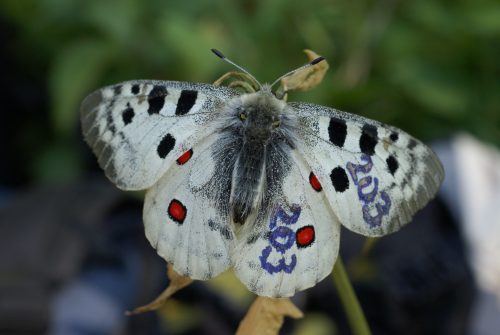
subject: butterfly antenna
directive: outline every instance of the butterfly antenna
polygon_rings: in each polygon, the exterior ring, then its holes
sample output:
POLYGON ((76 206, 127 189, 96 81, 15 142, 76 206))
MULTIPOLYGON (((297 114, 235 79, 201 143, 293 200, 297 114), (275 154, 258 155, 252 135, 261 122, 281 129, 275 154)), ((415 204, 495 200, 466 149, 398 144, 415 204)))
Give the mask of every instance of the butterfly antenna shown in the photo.
POLYGON ((247 75, 257 84, 260 89, 262 89, 262 86, 258 80, 251 74, 246 70, 229 59, 217 49, 212 48, 211 51, 217 56, 223 60, 237 68, 247 75))
POLYGON ((300 67, 285 74, 281 76, 270 85, 270 87, 272 87, 282 79, 286 77, 290 76, 299 71, 309 67, 317 64, 324 60, 325 60, 325 58, 321 56, 316 58, 310 62, 300 67))

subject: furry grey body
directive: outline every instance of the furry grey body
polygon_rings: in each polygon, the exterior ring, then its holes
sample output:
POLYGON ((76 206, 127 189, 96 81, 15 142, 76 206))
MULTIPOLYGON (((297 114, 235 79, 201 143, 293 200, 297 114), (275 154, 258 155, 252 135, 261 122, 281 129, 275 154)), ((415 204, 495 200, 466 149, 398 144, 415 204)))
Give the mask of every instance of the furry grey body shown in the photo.
POLYGON ((226 151, 229 147, 236 151, 231 163, 232 167, 232 175, 229 208, 234 223, 244 224, 250 215, 257 212, 261 207, 261 203, 267 198, 267 194, 275 188, 273 184, 279 183, 283 176, 283 172, 276 176, 273 171, 285 172, 287 163, 285 159, 277 159, 286 157, 285 152, 293 148, 293 134, 294 123, 287 113, 287 105, 272 94, 269 88, 265 88, 257 93, 245 94, 236 98, 229 102, 224 113, 226 117, 220 132, 225 141, 226 151), (271 174, 273 178, 267 177, 271 174))

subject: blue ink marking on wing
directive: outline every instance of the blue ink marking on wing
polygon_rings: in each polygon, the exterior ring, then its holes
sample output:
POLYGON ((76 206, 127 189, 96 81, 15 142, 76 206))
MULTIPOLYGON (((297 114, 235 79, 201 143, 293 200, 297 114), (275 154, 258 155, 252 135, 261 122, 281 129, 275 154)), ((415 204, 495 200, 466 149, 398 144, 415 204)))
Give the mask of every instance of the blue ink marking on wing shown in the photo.
POLYGON ((361 156, 361 160, 365 162, 365 164, 354 164, 350 162, 348 162, 346 166, 352 178, 355 185, 358 185, 358 173, 361 173, 366 174, 370 172, 372 168, 373 164, 370 156, 364 154, 361 156))
POLYGON ((369 174, 373 166, 373 165, 370 155, 362 154, 361 159, 365 164, 354 164, 350 162, 347 163, 346 167, 354 183, 357 187, 358 197, 362 204, 363 219, 371 228, 381 226, 383 216, 388 215, 391 205, 391 200, 388 194, 384 191, 378 193, 378 189, 379 181, 377 177, 363 176, 361 179, 359 174, 369 174), (378 195, 382 201, 375 204, 375 208, 377 213, 374 217, 370 213, 370 206, 375 200, 378 195), (373 184, 371 191, 367 189, 373 184))
POLYGON ((294 269, 296 265, 297 261, 296 255, 292 253, 290 262, 287 264, 284 257, 280 258, 277 265, 273 265, 272 263, 268 262, 268 258, 272 251, 272 246, 268 246, 262 250, 262 254, 259 257, 261 264, 262 268, 271 274, 280 272, 291 273, 294 269))
POLYGON ((372 177, 370 176, 366 176, 368 177, 363 177, 359 182, 357 186, 358 186, 358 196, 360 200, 366 203, 374 202, 373 201, 377 195, 378 189, 378 178, 374 177, 373 180, 373 186, 374 184, 372 191, 370 191, 366 193, 363 192, 363 190, 369 187, 372 183, 372 177))
POLYGON ((292 213, 293 214, 289 215, 280 207, 278 209, 271 219, 269 227, 270 229, 274 229, 276 227, 277 221, 279 218, 284 224, 288 225, 295 224, 300 216, 301 210, 300 206, 296 205, 292 205, 291 209, 292 213))
POLYGON ((269 223, 270 232, 269 239, 270 244, 263 249, 259 258, 262 268, 271 274, 280 272, 291 273, 294 269, 297 263, 297 258, 295 254, 291 255, 288 264, 284 255, 295 243, 295 232, 290 228, 288 226, 295 224, 300 216, 301 210, 300 206, 296 205, 292 205, 291 209, 292 213, 291 215, 288 214, 279 206, 269 223), (274 250, 282 255, 277 264, 273 264, 269 261, 269 257, 273 251, 274 250), (280 225, 277 223, 281 223, 285 225, 280 225))
POLYGON ((269 241, 274 248, 283 255, 295 242, 295 234, 293 230, 287 227, 283 226, 279 226, 271 232, 270 236, 269 241), (285 242, 279 242, 283 240, 285 242))
POLYGON ((369 208, 367 204, 363 205, 362 212, 363 210, 363 217, 365 221, 372 227, 376 227, 381 225, 383 215, 388 215, 391 204, 391 201, 388 194, 383 190, 380 194, 381 199, 384 201, 384 204, 376 203, 375 207, 377 211, 377 216, 370 216, 369 208))

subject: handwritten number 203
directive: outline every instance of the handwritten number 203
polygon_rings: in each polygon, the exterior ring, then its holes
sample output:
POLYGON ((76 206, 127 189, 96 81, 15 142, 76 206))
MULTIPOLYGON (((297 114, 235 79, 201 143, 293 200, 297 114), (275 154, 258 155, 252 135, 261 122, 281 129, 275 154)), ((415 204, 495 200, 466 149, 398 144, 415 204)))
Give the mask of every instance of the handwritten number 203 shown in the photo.
POLYGON ((270 230, 269 239, 270 244, 263 249, 260 257, 261 267, 271 274, 280 272, 291 273, 294 269, 297 263, 297 257, 293 253, 288 261, 285 258, 285 252, 293 246, 295 242, 295 233, 291 228, 287 227, 296 223, 300 215, 301 209, 299 206, 292 206, 292 215, 287 214, 282 208, 278 208, 278 209, 271 219, 269 226, 270 230), (281 255, 275 264, 269 261, 269 257, 273 251, 274 251, 281 255), (277 225, 280 221, 285 225, 277 225))

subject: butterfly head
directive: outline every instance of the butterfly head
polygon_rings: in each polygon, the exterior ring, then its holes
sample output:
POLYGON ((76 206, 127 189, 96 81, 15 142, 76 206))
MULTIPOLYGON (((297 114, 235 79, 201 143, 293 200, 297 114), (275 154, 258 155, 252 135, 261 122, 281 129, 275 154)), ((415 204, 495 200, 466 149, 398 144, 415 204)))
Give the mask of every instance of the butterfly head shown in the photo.
POLYGON ((282 115, 287 103, 276 98, 268 85, 264 85, 260 91, 243 95, 238 98, 238 102, 234 106, 234 117, 237 118, 241 128, 243 137, 246 141, 255 142, 267 143, 274 132, 279 130, 282 120, 282 115))

